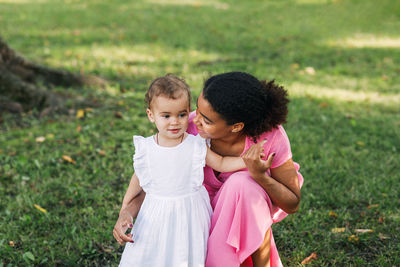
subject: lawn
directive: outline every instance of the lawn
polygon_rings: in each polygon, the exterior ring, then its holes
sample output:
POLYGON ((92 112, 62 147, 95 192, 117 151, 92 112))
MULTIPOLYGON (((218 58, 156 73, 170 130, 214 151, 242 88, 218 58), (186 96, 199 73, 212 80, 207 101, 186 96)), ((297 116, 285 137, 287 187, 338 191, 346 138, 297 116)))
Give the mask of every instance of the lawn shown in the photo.
POLYGON ((291 141, 294 160, 299 163, 305 179, 300 210, 272 227, 284 266, 300 266, 302 261, 314 251, 318 257, 310 262, 310 266, 400 266, 400 192, 397 188, 400 180, 400 2, 395 0, 268 0, 235 1, 231 0, 114 0, 0 0, 0 35, 16 50, 32 60, 53 67, 104 77, 110 82, 106 88, 53 88, 69 98, 95 99, 101 106, 80 112, 71 100, 68 113, 39 118, 37 110, 21 115, 3 113, 0 117, 0 266, 117 266, 123 249, 112 238, 112 230, 132 172, 132 134, 149 135, 155 131, 145 117, 144 91, 151 80, 169 72, 185 78, 193 90, 194 98, 199 94, 204 80, 212 74, 235 70, 249 72, 261 79, 274 79, 288 90, 291 99, 288 123, 284 126, 291 141))

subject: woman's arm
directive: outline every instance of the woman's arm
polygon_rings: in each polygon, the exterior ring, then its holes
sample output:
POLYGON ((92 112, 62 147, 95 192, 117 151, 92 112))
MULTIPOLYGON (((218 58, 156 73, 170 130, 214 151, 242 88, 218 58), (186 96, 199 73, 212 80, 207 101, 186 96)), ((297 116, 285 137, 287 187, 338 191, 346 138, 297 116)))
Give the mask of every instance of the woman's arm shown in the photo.
POLYGON ((297 172, 293 163, 292 159, 290 159, 283 164, 276 168, 270 169, 271 175, 270 177, 266 172, 271 166, 273 158, 273 154, 270 155, 266 161, 262 160, 259 155, 263 152, 262 143, 261 141, 258 145, 254 146, 247 151, 243 156, 243 160, 244 160, 252 178, 262 187, 272 200, 272 202, 283 210, 288 213, 294 213, 298 210, 300 202, 300 189, 297 172))
POLYGON ((218 154, 213 151, 207 146, 206 163, 209 166, 215 170, 219 172, 230 172, 235 171, 246 168, 246 165, 241 157, 222 156, 218 154))

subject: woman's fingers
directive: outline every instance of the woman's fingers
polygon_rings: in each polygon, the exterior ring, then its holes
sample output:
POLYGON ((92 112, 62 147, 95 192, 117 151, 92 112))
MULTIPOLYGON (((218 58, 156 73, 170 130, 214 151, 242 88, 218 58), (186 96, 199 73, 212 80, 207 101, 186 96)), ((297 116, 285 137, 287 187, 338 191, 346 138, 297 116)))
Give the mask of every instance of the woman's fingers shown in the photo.
POLYGON ((274 152, 270 154, 269 155, 266 161, 265 162, 266 167, 269 168, 271 167, 274 157, 276 153, 274 152))

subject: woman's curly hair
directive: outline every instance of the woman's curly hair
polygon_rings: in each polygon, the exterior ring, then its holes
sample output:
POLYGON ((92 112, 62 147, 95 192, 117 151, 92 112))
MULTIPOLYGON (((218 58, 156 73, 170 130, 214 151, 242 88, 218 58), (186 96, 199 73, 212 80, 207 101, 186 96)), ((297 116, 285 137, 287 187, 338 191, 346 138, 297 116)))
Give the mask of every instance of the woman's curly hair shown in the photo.
POLYGON ((203 96, 211 105, 216 112, 230 125, 240 122, 244 123, 243 133, 255 139, 259 137, 262 133, 267 132, 286 122, 289 101, 287 91, 281 86, 275 84, 273 80, 268 82, 259 80, 250 74, 242 72, 229 72, 210 77, 204 84, 203 96))

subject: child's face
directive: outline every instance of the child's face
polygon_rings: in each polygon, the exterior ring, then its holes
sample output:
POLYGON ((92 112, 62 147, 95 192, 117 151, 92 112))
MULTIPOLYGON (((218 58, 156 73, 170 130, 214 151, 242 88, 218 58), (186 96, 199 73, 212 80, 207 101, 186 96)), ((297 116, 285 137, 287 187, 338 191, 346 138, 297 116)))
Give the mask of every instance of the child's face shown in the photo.
POLYGON ((156 97, 152 100, 150 109, 147 109, 148 119, 155 124, 161 136, 168 139, 174 139, 181 138, 182 134, 184 134, 188 127, 189 104, 188 95, 184 92, 180 92, 178 93, 175 100, 166 96, 161 95, 156 97))

